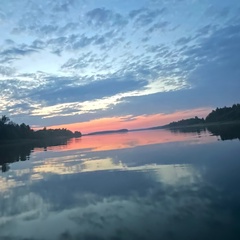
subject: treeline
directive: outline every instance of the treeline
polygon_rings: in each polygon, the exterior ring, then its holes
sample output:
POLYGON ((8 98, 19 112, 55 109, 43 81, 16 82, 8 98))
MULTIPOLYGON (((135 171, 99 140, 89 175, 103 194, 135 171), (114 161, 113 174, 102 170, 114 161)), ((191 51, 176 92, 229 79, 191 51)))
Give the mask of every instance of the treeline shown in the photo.
POLYGON ((19 125, 11 121, 10 120, 9 118, 4 115, 0 118, 0 140, 3 141, 7 140, 28 139, 41 139, 58 138, 63 137, 67 138, 76 137, 81 137, 82 133, 77 131, 73 133, 73 132, 64 128, 60 129, 48 129, 44 128, 40 130, 34 131, 34 130, 30 128, 30 126, 23 123, 19 125))
POLYGON ((49 129, 43 128, 45 129, 35 131, 34 134, 35 137, 38 138, 54 138, 65 137, 69 138, 74 137, 81 137, 81 132, 75 131, 73 134, 73 132, 69 130, 64 128, 60 129, 49 129))
POLYGON ((185 119, 175 122, 172 122, 166 126, 170 127, 178 127, 192 125, 201 124, 205 123, 205 122, 204 118, 199 118, 196 116, 195 118, 185 119))
POLYGON ((216 122, 231 121, 240 120, 240 104, 235 104, 231 106, 233 107, 226 107, 226 106, 222 108, 216 108, 216 110, 213 110, 206 118, 206 122, 216 122))
POLYGON ((181 127, 195 125, 199 125, 207 123, 212 123, 217 122, 215 123, 225 122, 236 121, 240 121, 240 104, 235 104, 231 106, 233 107, 226 107, 226 106, 222 108, 217 108, 210 113, 209 113, 205 119, 204 118, 200 118, 196 116, 195 118, 185 119, 175 122, 171 122, 171 123, 165 126, 166 127, 181 127))

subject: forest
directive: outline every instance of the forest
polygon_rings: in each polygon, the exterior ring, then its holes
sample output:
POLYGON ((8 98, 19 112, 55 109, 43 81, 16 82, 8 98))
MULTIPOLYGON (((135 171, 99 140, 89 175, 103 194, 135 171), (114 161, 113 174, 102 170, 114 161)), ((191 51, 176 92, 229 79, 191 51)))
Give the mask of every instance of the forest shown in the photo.
POLYGON ((196 116, 195 118, 186 119, 182 119, 182 120, 176 122, 172 122, 165 126, 166 127, 181 127, 194 125, 198 125, 212 123, 219 123, 236 121, 240 121, 240 104, 233 104, 232 107, 226 107, 226 106, 222 108, 217 108, 207 115, 205 119, 204 118, 200 118, 196 116))
POLYGON ((60 129, 47 129, 46 127, 40 130, 34 131, 34 130, 29 127, 31 126, 24 124, 26 123, 18 124, 17 124, 9 120, 11 119, 4 115, 0 118, 0 141, 10 140, 25 139, 41 139, 58 138, 62 138, 81 137, 81 132, 77 131, 73 132, 64 128, 60 129))
POLYGON ((240 104, 235 104, 231 106, 233 107, 226 107, 226 106, 222 108, 216 108, 216 110, 214 110, 209 114, 207 116, 205 120, 207 122, 216 122, 233 121, 240 120, 240 104))

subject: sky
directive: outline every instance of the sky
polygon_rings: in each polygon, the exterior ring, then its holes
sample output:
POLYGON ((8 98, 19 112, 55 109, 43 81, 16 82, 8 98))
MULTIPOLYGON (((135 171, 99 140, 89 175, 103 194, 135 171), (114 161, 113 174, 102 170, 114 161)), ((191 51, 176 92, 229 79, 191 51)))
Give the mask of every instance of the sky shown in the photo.
POLYGON ((213 109, 217 107, 229 106, 240 101, 240 0, 230 0, 113 0, 2 0, 0 6, 0 115, 6 115, 16 123, 25 123, 35 128, 49 127, 65 127, 71 130, 78 130, 84 133, 95 131, 125 128, 129 129, 162 125, 172 121, 195 116, 204 117, 213 109))

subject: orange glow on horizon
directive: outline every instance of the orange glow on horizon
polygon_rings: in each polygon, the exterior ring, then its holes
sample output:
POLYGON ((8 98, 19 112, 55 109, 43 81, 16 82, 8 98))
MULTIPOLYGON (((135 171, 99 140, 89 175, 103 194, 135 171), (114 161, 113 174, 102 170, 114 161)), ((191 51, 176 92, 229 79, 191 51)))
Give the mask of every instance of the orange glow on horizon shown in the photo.
POLYGON ((132 129, 145 128, 164 125, 169 123, 173 121, 177 121, 185 118, 189 118, 197 116, 200 117, 204 117, 210 112, 211 108, 197 108, 199 109, 194 109, 176 112, 168 114, 159 113, 161 114, 144 115, 133 117, 131 115, 118 117, 104 118, 96 119, 84 122, 68 124, 49 126, 49 128, 66 128, 72 131, 80 131, 84 134, 92 132, 108 130, 123 129, 132 129))

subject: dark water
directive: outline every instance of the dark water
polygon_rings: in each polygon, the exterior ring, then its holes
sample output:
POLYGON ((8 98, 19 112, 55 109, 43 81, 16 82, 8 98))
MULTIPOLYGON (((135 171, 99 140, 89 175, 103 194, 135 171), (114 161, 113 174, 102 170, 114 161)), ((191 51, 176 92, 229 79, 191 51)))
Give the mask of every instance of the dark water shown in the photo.
POLYGON ((17 145, 0 148, 0 154, 2 169, 0 176, 0 240, 47 239, 78 239, 95 240, 110 239, 114 240, 127 239, 220 239, 228 240, 240 238, 240 146, 239 135, 236 136, 236 129, 221 134, 221 129, 207 129, 174 131, 161 130, 97 136, 87 136, 80 139, 74 139, 67 143, 34 146, 30 145, 17 145))

